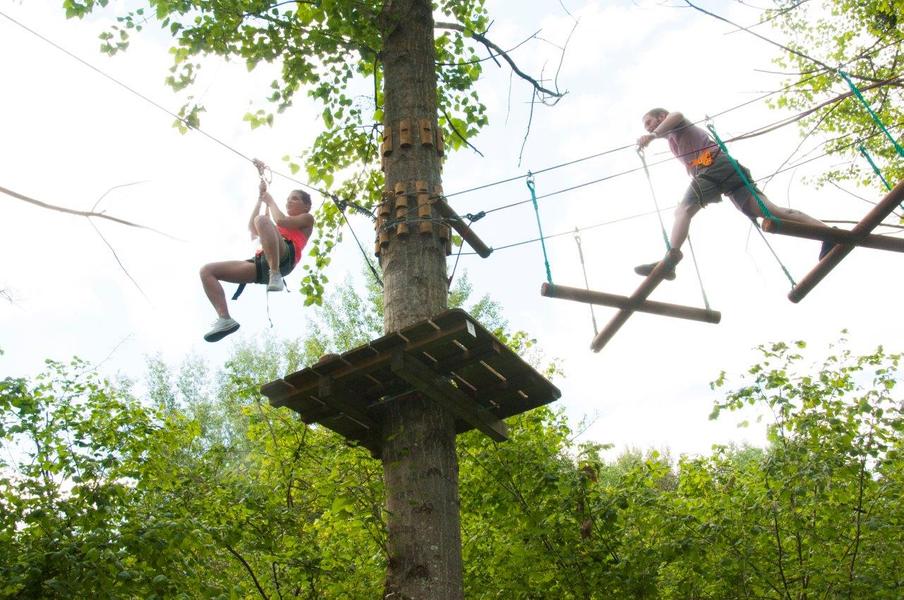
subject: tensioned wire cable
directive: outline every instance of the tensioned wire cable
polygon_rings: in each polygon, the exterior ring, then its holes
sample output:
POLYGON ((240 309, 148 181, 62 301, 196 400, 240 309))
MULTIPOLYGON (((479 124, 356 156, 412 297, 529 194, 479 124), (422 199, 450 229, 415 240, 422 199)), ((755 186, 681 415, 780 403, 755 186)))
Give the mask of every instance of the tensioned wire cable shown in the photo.
MULTIPOLYGON (((1 11, 0 15, 45 42, 96 72, 176 119, 188 128, 196 131, 244 159, 252 163, 252 159, 236 149, 199 128, 193 126, 185 119, 91 64, 39 33, 1 11)), ((820 75, 825 68, 801 80, 719 112, 712 115, 713 117, 723 115, 771 96, 796 87, 820 75)), ((534 171, 534 175, 543 173, 633 147, 632 143, 534 171)), ((521 179, 525 176, 521 174, 516 176, 444 195, 447 198, 521 179)), ((328 197, 332 196, 329 192, 306 183, 280 171, 273 171, 273 173, 312 191, 328 197)), ((618 174, 543 196, 538 196, 539 199, 609 179, 618 174)), ((869 57, 871 53, 866 53, 838 66, 841 67, 869 57)), ((517 205, 517 203, 486 211, 490 212, 517 205)), ((632 169, 619 174, 626 174, 637 169, 632 169)), ((651 164, 655 165, 668 161, 664 160, 651 164)), ((884 48, 878 48, 873 53, 880 51, 884 48)), ((736 141, 736 137, 726 141, 736 141)))
MULTIPOLYGON (((772 96, 802 85, 824 73, 827 69, 821 69, 811 75, 777 90, 765 93, 752 99, 710 115, 710 118, 718 117, 729 113, 772 96)), ((608 149, 600 152, 546 167, 542 169, 531 171, 535 175, 540 174, 617 152, 634 147, 634 142, 608 149)), ((444 197, 448 198, 481 190, 507 183, 524 179, 525 173, 469 188, 445 194, 444 197)), ((783 123, 784 119, 765 127, 780 127, 791 123, 783 123)), ((869 53, 855 58, 843 64, 849 64, 868 57, 869 53)), ((752 137, 768 132, 755 130, 746 135, 752 137)), ((872 86, 897 82, 901 78, 894 78, 872 86)), ((706 118, 690 123, 695 126, 705 122, 706 118)), ((796 120, 805 117, 807 113, 790 118, 796 120)), ((839 101, 844 98, 838 97, 827 102, 839 101)), ((743 136, 738 136, 727 141, 736 141, 743 136)), ((885 48, 879 48, 876 52, 885 48)))
MULTIPOLYGON (((829 156, 831 152, 825 152, 818 155, 787 166, 763 177, 753 180, 757 182, 772 177, 778 174, 796 169, 804 165, 829 156)), ((636 214, 621 218, 602 222, 582 228, 578 228, 578 231, 585 231, 602 227, 633 219, 654 215, 658 211, 654 210, 636 214)), ((493 247, 494 253, 499 251, 541 241, 538 237, 493 247)), ((538 196, 538 200, 569 191, 577 187, 581 187, 597 183, 600 179, 589 182, 554 192, 546 195, 538 196)), ((862 138, 838 148, 837 150, 843 150, 860 143, 864 140, 880 135, 882 132, 875 132, 862 138)), ((548 240, 575 233, 573 229, 565 232, 546 235, 543 237, 548 240)), ((827 141, 820 145, 825 145, 854 135, 852 132, 827 141)), ((463 252, 461 256, 476 256, 476 252, 463 252)), ((669 210, 678 206, 673 204, 662 209, 669 210)), ((892 127, 897 128, 904 124, 900 123, 892 127)), ((631 169, 631 173, 641 168, 631 169)), ((602 180, 612 178, 608 177, 602 180)))
MULTIPOLYGON (((619 177, 642 170, 644 167, 635 167, 607 175, 603 177, 564 188, 545 194, 537 196, 537 200, 544 199, 619 177)), ((815 157, 775 171, 764 178, 757 179, 756 181, 768 178, 820 158, 827 156, 831 153, 826 152, 815 157)), ((531 199, 517 201, 485 210, 486 215, 531 202, 531 199)), ((671 162, 673 157, 669 156, 657 161, 649 163, 650 167, 671 162)), ((824 142, 822 145, 852 136, 854 133, 848 133, 824 142)), ((858 142, 856 142, 835 148, 835 152, 846 149, 858 142)), ((881 132, 875 132, 861 139, 869 139, 881 134, 881 132)), ((725 141, 737 140, 736 136, 725 141)), ((900 127, 899 123, 895 128, 900 127)))
MULTIPOLYGON (((16 25, 107 79, 172 117, 189 129, 197 132, 254 165, 253 159, 226 143, 196 126, 192 125, 189 121, 138 91, 110 75, 24 24, 0 11, 0 15, 16 25)), ((279 171, 270 169, 271 173, 331 199, 335 202, 341 213, 366 261, 371 272, 382 287, 382 282, 350 223, 341 203, 336 195, 311 185, 279 171)))

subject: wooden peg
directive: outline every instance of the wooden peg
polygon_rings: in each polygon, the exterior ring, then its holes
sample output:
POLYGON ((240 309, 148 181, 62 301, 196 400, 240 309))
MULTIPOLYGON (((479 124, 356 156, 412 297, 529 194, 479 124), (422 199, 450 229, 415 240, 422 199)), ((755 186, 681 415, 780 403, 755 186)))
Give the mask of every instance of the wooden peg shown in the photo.
POLYGON ((399 124, 399 139, 401 148, 410 148, 412 144, 411 119, 402 119, 399 124))
POLYGON ((384 157, 389 156, 392 152, 393 148, 392 137, 392 131, 391 127, 387 125, 383 130, 381 150, 384 157))
POLYGON ((409 232, 409 226, 407 223, 403 222, 397 225, 396 235, 400 238, 404 239, 408 236, 409 232))
POLYGON ((436 147, 437 153, 440 157, 444 157, 444 145, 443 132, 441 128, 437 127, 437 136, 436 147))
POLYGON ((403 194, 398 196, 395 201, 396 215, 398 217, 405 216, 402 214, 400 212, 407 214, 408 204, 408 196, 403 194))
POLYGON ((374 255, 378 257, 380 257, 381 253, 381 246, 378 240, 375 243, 374 255))
POLYGON ((419 123, 420 139, 421 146, 432 146, 434 145, 432 121, 429 119, 420 119, 419 123))
POLYGON ((388 200, 384 200, 384 201, 380 203, 379 207, 378 212, 379 217, 389 217, 390 213, 390 204, 388 200))
POLYGON ((407 193, 407 184, 403 181, 399 181, 395 183, 394 189, 396 197, 402 196, 407 193))
POLYGON ((378 245, 382 248, 386 248, 389 244, 389 236, 388 232, 384 229, 379 232, 378 245))
POLYGON ((433 235, 433 229, 431 221, 429 220, 432 216, 432 210, 430 197, 428 192, 429 188, 428 182, 423 180, 417 180, 415 183, 415 188, 417 192, 418 218, 422 220, 419 225, 419 232, 423 235, 433 235))

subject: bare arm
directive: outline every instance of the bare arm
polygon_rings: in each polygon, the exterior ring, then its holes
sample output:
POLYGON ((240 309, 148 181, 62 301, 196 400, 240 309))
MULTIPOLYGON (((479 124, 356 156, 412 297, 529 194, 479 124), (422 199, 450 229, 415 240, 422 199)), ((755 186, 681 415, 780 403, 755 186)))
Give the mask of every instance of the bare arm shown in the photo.
POLYGON ((683 114, 677 111, 668 113, 661 123, 657 126, 649 133, 643 135, 638 138, 637 142, 638 148, 644 148, 656 138, 663 137, 672 131, 681 127, 685 121, 683 114))
POLYGON ((249 218, 248 227, 251 233, 251 240, 257 239, 258 235, 255 225, 255 219, 260 213, 262 202, 262 197, 260 196, 255 204, 254 209, 249 218))

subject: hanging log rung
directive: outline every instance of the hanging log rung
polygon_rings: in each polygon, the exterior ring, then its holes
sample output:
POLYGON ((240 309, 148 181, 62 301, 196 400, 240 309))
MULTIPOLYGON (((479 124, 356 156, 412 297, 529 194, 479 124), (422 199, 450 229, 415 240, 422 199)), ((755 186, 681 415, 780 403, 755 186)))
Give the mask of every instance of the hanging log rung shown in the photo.
MULTIPOLYGON (((845 244, 839 244, 832 248, 817 264, 791 291, 787 296, 791 301, 796 303, 803 299, 810 291, 850 253, 854 246, 845 244)), ((904 181, 900 181, 849 233, 854 236, 862 239, 869 235, 904 199, 904 181)))
POLYGON ((764 219, 762 225, 763 230, 770 233, 786 235, 809 239, 826 241, 887 251, 904 252, 904 239, 871 234, 857 235, 851 231, 830 227, 816 226, 798 223, 768 219, 764 219))
POLYGON ((487 246, 448 204, 440 197, 435 200, 435 205, 439 213, 451 226, 471 247, 481 258, 486 258, 491 254, 493 250, 487 246))
POLYGON ((540 287, 542 296, 616 308, 715 324, 719 323, 721 319, 721 313, 717 311, 668 303, 646 300, 634 305, 629 297, 559 285, 545 283, 540 287))
MULTIPOLYGON (((667 273, 671 271, 683 257, 679 249, 672 248, 667 253, 664 259, 658 263, 651 273, 647 276, 634 293, 628 299, 632 306, 639 306, 664 279, 667 273)), ((593 340, 590 348, 595 352, 599 352, 623 325, 636 309, 630 308, 622 308, 593 340)))

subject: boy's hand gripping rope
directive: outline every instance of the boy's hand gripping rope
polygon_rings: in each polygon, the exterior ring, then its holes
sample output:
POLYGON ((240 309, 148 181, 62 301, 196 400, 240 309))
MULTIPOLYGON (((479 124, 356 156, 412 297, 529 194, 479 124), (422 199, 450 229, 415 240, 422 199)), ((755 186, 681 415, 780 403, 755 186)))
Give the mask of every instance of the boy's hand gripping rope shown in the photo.
POLYGON ((877 114, 871 108, 860 91, 847 74, 838 68, 837 72, 841 78, 843 78, 850 88, 853 93, 865 108, 876 124, 881 129, 892 144, 899 156, 904 157, 904 148, 897 142, 886 128, 877 114))
POLYGON ((534 208, 540 236, 540 240, 543 253, 544 260, 547 278, 548 283, 553 284, 547 252, 544 239, 535 189, 533 174, 529 170, 526 181, 526 184, 531 194, 531 200, 534 208))

